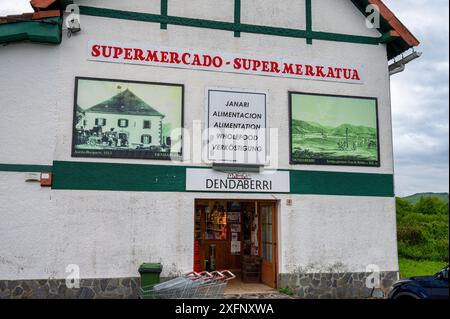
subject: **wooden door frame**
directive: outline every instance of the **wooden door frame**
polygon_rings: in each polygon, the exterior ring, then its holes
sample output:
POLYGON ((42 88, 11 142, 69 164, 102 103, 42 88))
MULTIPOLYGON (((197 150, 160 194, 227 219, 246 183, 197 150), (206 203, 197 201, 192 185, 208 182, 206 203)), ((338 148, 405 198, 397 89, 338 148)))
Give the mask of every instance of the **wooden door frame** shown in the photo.
MULTIPOLYGON (((197 204, 203 205, 207 202, 212 201, 219 201, 249 203, 254 203, 256 206, 256 211, 258 214, 259 221, 258 230, 259 252, 259 256, 262 257, 262 221, 260 213, 261 204, 271 204, 273 208, 273 226, 272 224, 273 239, 275 239, 275 244, 273 248, 274 281, 275 287, 273 288, 278 288, 279 254, 279 240, 280 242, 279 233, 279 200, 273 199, 242 199, 232 197, 228 198, 194 198, 194 217, 197 204)), ((204 234, 202 231, 202 237, 204 242, 204 234)), ((202 214, 206 213, 203 210, 202 214)))
POLYGON ((275 243, 272 247, 272 262, 274 269, 274 288, 278 288, 278 255, 279 251, 278 246, 279 248, 278 227, 278 201, 274 200, 264 200, 262 201, 257 201, 258 212, 259 222, 258 230, 259 234, 258 233, 259 245, 259 255, 262 259, 263 254, 262 231, 262 220, 260 212, 261 208, 261 204, 267 204, 265 205, 271 204, 273 210, 272 213, 272 239, 275 243))

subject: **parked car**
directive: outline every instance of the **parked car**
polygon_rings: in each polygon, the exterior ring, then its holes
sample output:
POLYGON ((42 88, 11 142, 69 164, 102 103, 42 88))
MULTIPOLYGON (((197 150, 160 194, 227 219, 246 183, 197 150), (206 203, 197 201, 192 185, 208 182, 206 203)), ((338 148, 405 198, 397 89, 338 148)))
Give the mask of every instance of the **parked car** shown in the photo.
POLYGON ((399 281, 394 284, 389 295, 389 299, 393 299, 397 300, 404 299, 449 299, 449 285, 448 274, 449 268, 448 266, 433 276, 421 276, 399 281))

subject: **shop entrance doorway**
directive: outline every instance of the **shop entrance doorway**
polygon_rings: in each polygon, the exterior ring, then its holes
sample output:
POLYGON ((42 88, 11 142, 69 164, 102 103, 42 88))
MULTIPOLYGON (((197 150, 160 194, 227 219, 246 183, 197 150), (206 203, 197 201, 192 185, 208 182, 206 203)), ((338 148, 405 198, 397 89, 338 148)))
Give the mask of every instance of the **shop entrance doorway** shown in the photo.
POLYGON ((277 201, 225 200, 211 200, 195 200, 195 232, 194 255, 194 270, 199 272, 225 269, 229 269, 238 275, 244 284, 255 284, 262 283, 272 288, 277 288, 277 201))

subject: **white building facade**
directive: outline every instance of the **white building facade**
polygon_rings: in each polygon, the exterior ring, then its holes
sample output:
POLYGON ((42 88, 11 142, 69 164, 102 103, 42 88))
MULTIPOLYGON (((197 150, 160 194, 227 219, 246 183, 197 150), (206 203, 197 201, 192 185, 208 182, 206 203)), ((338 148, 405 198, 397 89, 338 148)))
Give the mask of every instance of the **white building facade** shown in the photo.
MULTIPOLYGON (((406 28, 383 23, 381 28, 367 28, 365 15, 361 11, 367 1, 329 0, 269 1, 201 0, 189 1, 173 0, 127 1, 75 0, 81 11, 81 31, 68 38, 63 30, 59 45, 36 43, 31 34, 28 40, 0 46, 0 68, 6 76, 0 77, 0 213, 0 298, 17 297, 136 297, 139 265, 144 262, 160 262, 163 266, 163 278, 193 271, 195 262, 195 213, 198 201, 231 201, 273 204, 274 227, 272 269, 274 275, 273 286, 290 289, 303 298, 358 298, 371 296, 372 290, 365 282, 374 273, 380 278, 379 292, 386 293, 398 273, 390 85, 388 60, 417 44, 406 28), (73 157, 75 81, 77 77, 182 85, 183 159, 177 161, 143 158, 73 157), (271 138, 267 151, 272 169, 289 174, 279 179, 273 177, 273 189, 255 191, 196 188, 191 169, 201 169, 210 174, 217 174, 210 163, 196 161, 195 130, 207 128, 209 88, 248 92, 264 92, 267 98, 265 112, 266 128, 277 128, 277 138, 271 138), (376 101, 378 151, 376 165, 356 165, 296 164, 291 155, 292 92, 328 96, 368 98, 376 101), (95 60, 92 47, 96 43, 117 47, 178 52, 172 64, 149 59, 133 51, 134 60, 127 63, 125 51, 114 61, 114 56, 95 60), (227 56, 251 57, 261 63, 256 70, 227 70, 227 56), (219 68, 192 65, 195 53, 222 56, 224 65, 219 68), (358 70, 357 76, 322 75, 317 67, 308 71, 306 65, 327 67, 358 70), (34 173, 52 172, 52 186, 47 188, 28 181, 34 173), (73 273, 73 264, 80 271, 81 289, 68 289, 64 280, 73 273), (303 64, 303 71, 276 70, 303 64), (190 52, 188 65, 182 65, 183 52, 190 52), (279 65, 264 65, 264 60, 279 61, 279 65)), ((163 135, 159 123, 153 134, 158 144, 163 135)), ((98 115, 86 113, 85 120, 92 121, 98 115)), ((386 8, 381 5, 382 21, 386 21, 386 8)), ((253 178, 267 180, 258 173, 251 172, 253 178)), ((121 116, 108 115, 116 123, 121 116)), ((129 116, 130 124, 139 117, 129 116)), ((6 25, 19 28, 20 23, 6 25)), ((245 175, 245 167, 238 170, 245 175)))

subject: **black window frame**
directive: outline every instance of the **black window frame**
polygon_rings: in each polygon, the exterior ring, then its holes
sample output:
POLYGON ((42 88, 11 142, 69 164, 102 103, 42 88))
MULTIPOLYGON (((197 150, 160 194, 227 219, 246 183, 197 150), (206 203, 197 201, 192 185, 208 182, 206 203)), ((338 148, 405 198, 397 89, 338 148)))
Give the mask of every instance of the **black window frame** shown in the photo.
POLYGON ((118 119, 118 123, 117 123, 119 128, 128 128, 129 126, 129 121, 128 119, 124 119, 120 118, 122 119, 118 119), (124 126, 121 125, 121 121, 126 121, 126 125, 124 126))
POLYGON ((144 144, 152 144, 153 137, 149 134, 142 134, 141 137, 141 143, 144 144), (144 140, 145 137, 149 137, 149 143, 145 143, 144 140))
POLYGON ((143 129, 151 129, 152 127, 152 121, 150 120, 143 120, 143 129), (147 123, 149 124, 147 128, 146 126, 146 122, 147 123))
POLYGON ((102 127, 106 126, 107 120, 104 118, 95 118, 95 126, 102 126, 102 127), (102 124, 99 124, 99 120, 103 121, 102 122, 102 124))

